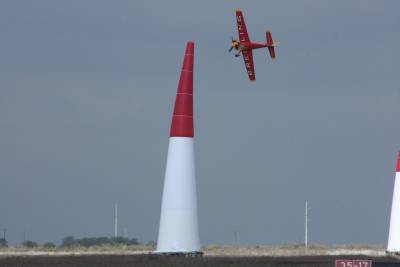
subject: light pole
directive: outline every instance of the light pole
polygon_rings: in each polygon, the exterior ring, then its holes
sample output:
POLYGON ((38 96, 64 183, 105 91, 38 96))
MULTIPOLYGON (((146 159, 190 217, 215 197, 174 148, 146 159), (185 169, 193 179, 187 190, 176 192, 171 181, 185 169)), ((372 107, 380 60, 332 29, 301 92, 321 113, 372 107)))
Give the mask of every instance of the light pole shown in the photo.
POLYGON ((238 245, 238 235, 237 231, 234 231, 234 237, 235 245, 238 245))
POLYGON ((115 214, 114 223, 115 223, 114 226, 114 237, 116 238, 118 235, 118 204, 115 204, 115 212, 114 216, 115 214))
POLYGON ((305 247, 307 250, 308 246, 308 201, 306 201, 305 204, 305 247))

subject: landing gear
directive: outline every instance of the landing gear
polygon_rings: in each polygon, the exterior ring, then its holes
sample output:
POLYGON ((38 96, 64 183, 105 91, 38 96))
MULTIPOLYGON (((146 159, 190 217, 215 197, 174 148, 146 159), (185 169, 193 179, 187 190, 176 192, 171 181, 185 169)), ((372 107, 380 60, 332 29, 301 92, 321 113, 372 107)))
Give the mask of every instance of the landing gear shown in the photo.
POLYGON ((241 52, 243 51, 239 50, 238 51, 235 55, 235 57, 239 57, 241 52))

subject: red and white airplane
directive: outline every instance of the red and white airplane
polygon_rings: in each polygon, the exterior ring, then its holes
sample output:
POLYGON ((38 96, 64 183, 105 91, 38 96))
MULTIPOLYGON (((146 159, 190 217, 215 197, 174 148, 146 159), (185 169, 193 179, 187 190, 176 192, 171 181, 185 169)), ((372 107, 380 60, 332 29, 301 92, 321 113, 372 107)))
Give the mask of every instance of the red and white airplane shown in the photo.
POLYGON ((241 52, 244 60, 245 65, 250 81, 255 81, 255 75, 254 66, 253 55, 252 51, 255 49, 267 47, 271 58, 273 61, 275 57, 275 47, 280 43, 273 41, 271 32, 269 31, 266 32, 266 43, 251 42, 247 31, 243 15, 241 10, 236 10, 236 18, 238 31, 239 41, 232 38, 231 45, 229 52, 233 49, 238 50, 234 57, 239 57, 241 52))

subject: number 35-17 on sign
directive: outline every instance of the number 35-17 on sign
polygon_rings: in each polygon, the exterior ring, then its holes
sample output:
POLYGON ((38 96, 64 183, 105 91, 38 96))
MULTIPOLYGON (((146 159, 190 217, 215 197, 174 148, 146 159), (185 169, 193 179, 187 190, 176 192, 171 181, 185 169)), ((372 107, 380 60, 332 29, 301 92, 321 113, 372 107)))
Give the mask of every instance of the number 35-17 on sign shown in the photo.
POLYGON ((339 260, 335 260, 335 267, 372 267, 372 261, 370 260, 355 260, 337 259, 339 260))

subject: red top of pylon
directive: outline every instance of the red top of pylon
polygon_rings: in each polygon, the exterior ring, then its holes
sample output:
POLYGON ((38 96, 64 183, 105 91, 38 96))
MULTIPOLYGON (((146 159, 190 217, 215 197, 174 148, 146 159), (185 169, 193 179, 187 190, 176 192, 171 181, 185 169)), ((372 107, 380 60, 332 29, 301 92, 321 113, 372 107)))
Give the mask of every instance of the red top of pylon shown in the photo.
POLYGON ((396 172, 400 172, 400 150, 398 153, 398 156, 396 168, 396 172))
POLYGON ((194 137, 193 114, 193 74, 194 52, 194 42, 188 42, 186 46, 186 50, 184 58, 179 82, 177 92, 174 109, 172 122, 171 126, 170 137, 194 137))

